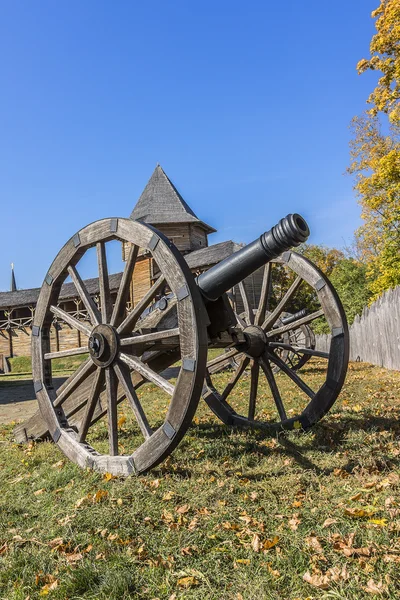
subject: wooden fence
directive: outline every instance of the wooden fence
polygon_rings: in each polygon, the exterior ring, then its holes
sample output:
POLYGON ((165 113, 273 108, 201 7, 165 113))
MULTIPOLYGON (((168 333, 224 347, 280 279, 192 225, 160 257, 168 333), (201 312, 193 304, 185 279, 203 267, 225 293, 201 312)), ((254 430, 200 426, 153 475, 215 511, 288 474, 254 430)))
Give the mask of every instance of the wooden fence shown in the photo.
MULTIPOLYGON (((386 292, 369 307, 365 307, 361 315, 356 317, 350 328, 350 360, 354 361, 358 360, 391 369, 400 370, 400 286, 386 292)), ((327 351, 330 344, 330 335, 317 335, 317 349, 327 351)))

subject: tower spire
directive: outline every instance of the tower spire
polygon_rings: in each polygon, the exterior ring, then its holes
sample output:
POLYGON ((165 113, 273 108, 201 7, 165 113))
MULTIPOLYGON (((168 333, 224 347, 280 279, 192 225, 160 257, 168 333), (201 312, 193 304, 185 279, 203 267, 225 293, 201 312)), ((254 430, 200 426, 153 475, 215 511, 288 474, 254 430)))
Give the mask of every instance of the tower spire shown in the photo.
POLYGON ((17 291, 16 281, 14 271, 14 263, 11 263, 11 280, 10 291, 17 291))

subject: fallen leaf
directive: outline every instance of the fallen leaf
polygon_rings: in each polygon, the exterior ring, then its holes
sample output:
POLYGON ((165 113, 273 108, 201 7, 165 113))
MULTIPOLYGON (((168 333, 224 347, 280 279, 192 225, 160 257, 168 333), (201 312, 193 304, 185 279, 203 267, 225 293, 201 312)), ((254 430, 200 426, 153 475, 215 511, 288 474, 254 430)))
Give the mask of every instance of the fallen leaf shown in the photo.
POLYGON ((349 578, 349 574, 345 565, 342 568, 336 567, 330 569, 324 574, 320 572, 311 575, 308 570, 303 576, 303 580, 315 587, 319 589, 329 589, 332 582, 336 582, 345 581, 349 578))
POLYGON ((179 587, 187 589, 188 588, 199 585, 200 581, 193 576, 185 576, 187 577, 182 577, 178 579, 178 583, 179 587))
POLYGON ((122 415, 118 421, 117 423, 118 429, 121 429, 126 422, 126 416, 124 415, 122 415))
POLYGON ((298 528, 299 523, 300 525, 301 520, 297 518, 300 515, 296 514, 295 513, 289 521, 289 527, 294 531, 296 531, 298 528))
POLYGON ((67 561, 71 564, 75 563, 83 559, 83 555, 80 553, 79 552, 77 553, 73 552, 75 553, 65 553, 64 555, 67 561))
POLYGON ((276 546, 279 542, 279 538, 278 536, 274 536, 272 539, 264 541, 262 547, 263 545, 263 550, 266 551, 276 546))
POLYGON ((188 530, 193 531, 198 525, 198 520, 195 516, 190 522, 188 526, 188 530))
POLYGON ((167 501, 172 499, 175 495, 175 492, 171 491, 169 491, 165 493, 162 499, 163 501, 167 501))
POLYGON ((368 593, 376 595, 381 595, 387 592, 388 590, 387 586, 382 583, 382 581, 380 581, 376 584, 372 578, 371 578, 363 589, 368 593))
POLYGON ((260 552, 261 546, 260 538, 259 538, 258 534, 254 534, 252 539, 251 546, 253 550, 253 551, 257 553, 260 552))
POLYGON ((304 538, 308 547, 312 549, 315 553, 319 554, 323 554, 323 549, 318 538, 314 536, 304 538))
POLYGON ((59 538, 55 538, 49 542, 48 543, 49 547, 54 549, 62 545, 63 543, 63 538, 61 537, 57 537, 59 538))
POLYGON ((180 514, 184 514, 188 512, 190 510, 190 506, 187 504, 181 506, 176 508, 176 512, 180 514))
POLYGON ((381 518, 383 519, 372 519, 368 520, 368 523, 370 523, 380 527, 386 527, 387 525, 387 519, 385 518, 381 518))
POLYGON ((248 565, 250 564, 250 559, 237 559, 235 562, 239 564, 248 565))
POLYGON ((45 488, 41 488, 43 489, 36 490, 34 493, 35 497, 36 496, 43 494, 45 492, 45 488))
POLYGON ((64 526, 70 523, 76 516, 76 514, 71 514, 73 515, 67 515, 64 517, 58 520, 58 523, 63 526, 64 526))
POLYGON ((365 518, 372 517, 376 512, 375 508, 370 507, 366 508, 345 508, 345 514, 354 518, 365 518))
POLYGON ((91 496, 89 495, 86 496, 81 498, 75 503, 75 507, 78 508, 82 507, 83 505, 88 504, 91 500, 91 496))
POLYGON ((103 480, 107 482, 112 480, 117 479, 117 477, 108 472, 106 472, 103 477, 103 480))
POLYGON ((101 502, 104 499, 108 497, 108 491, 106 490, 97 490, 93 497, 93 501, 97 503, 101 502))
POLYGON ((326 528, 338 522, 338 519, 332 518, 327 518, 324 522, 322 526, 324 528, 326 528))

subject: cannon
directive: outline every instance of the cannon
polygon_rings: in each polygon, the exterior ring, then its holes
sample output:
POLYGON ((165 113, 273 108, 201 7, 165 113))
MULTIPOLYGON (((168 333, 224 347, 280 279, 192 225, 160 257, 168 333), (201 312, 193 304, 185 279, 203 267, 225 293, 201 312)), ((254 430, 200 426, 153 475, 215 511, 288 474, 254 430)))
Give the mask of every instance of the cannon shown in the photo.
POLYGON ((80 230, 62 248, 49 268, 41 288, 32 327, 32 368, 35 392, 39 405, 39 412, 15 429, 16 441, 51 437, 68 458, 81 466, 122 476, 144 473, 165 459, 180 442, 191 423, 201 396, 224 423, 273 431, 309 428, 325 415, 336 399, 345 379, 349 351, 347 323, 342 306, 330 282, 312 263, 291 249, 308 239, 309 227, 300 215, 292 213, 259 238, 196 278, 192 274, 183 257, 170 240, 152 226, 124 218, 108 218, 93 223, 80 230), (324 319, 332 333, 329 353, 293 344, 287 334, 309 325, 317 319, 324 319), (142 255, 152 257, 155 268, 153 285, 131 310, 127 310, 133 271, 142 255), (108 273, 106 244, 115 240, 127 244, 129 252, 115 301, 111 302, 108 273), (324 362, 324 370, 317 383, 319 389, 312 389, 280 354, 286 351, 299 356, 313 357, 324 362), (83 343, 79 347, 58 351, 51 351, 50 330, 54 317, 80 333, 83 343), (91 297, 78 271, 79 263, 93 247, 96 251, 100 292, 98 305, 91 297), (282 317, 302 283, 309 287, 319 307, 310 314, 297 314, 285 324, 282 317), (57 305, 61 287, 67 276, 71 278, 86 310, 87 317, 73 316, 57 305), (52 363, 53 359, 84 354, 84 359, 58 390, 53 386, 52 363), (287 411, 274 373, 275 366, 287 377, 295 390, 294 395, 306 399, 299 412, 287 411), (232 379, 219 391, 211 368, 224 359, 240 356, 232 379), (137 426, 135 434, 121 441, 118 420, 118 406, 123 401, 131 409, 137 426), (250 389, 247 411, 238 412, 231 400, 236 385, 250 368, 250 389), (273 267, 284 268, 289 275, 289 288, 269 307, 273 267), (263 275, 258 306, 254 308, 247 297, 243 281, 253 273, 261 271, 263 275), (265 376, 274 415, 257 411, 257 393, 260 375, 265 376), (243 293, 246 318, 239 322, 225 294, 239 285, 243 293), (107 424, 103 437, 92 442, 94 426, 99 421, 107 424), (149 409, 144 392, 150 386, 157 402, 149 409), (209 349, 221 349, 222 355, 208 360, 209 349), (166 375, 166 370, 174 366, 175 377, 171 380, 166 375))

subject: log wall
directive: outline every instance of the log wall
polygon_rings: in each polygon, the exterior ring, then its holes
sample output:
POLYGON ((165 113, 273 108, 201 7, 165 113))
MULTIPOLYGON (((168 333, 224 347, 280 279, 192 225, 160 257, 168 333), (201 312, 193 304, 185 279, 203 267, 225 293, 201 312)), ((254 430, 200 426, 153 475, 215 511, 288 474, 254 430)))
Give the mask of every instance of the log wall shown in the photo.
MULTIPOLYGON (((389 369, 400 370, 400 287, 388 290, 375 302, 369 307, 365 307, 361 315, 356 317, 350 328, 350 360, 366 362, 389 369)), ((330 344, 330 335, 317 335, 317 349, 328 352, 330 344)))

